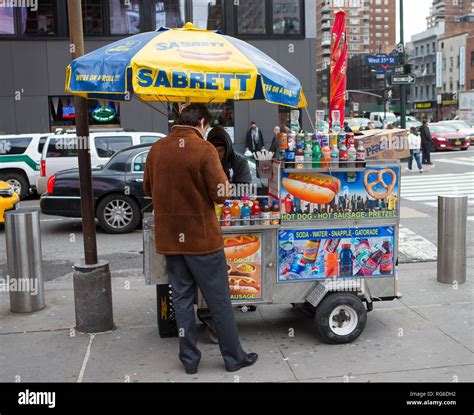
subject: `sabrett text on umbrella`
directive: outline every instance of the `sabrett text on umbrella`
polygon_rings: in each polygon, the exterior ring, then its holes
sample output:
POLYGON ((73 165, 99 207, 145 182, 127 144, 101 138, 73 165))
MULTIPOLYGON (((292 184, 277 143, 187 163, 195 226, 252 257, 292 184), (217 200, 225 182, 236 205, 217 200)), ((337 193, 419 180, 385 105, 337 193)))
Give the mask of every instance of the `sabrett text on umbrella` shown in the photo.
POLYGON ((183 88, 215 90, 223 89, 225 91, 231 90, 231 84, 233 80, 238 82, 240 91, 247 91, 247 82, 251 77, 251 75, 241 74, 235 74, 211 72, 195 72, 173 71, 169 74, 163 70, 156 72, 150 69, 142 68, 137 72, 138 80, 138 85, 142 87, 150 87, 183 88))

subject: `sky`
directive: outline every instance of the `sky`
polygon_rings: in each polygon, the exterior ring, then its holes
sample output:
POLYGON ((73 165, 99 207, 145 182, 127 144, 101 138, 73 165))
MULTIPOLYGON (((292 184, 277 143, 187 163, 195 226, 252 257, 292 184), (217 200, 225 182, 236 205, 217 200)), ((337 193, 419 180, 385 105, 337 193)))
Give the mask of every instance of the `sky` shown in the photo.
MULTIPOLYGON (((429 11, 432 4, 432 0, 404 0, 404 34, 405 42, 410 41, 412 35, 422 32, 426 29, 426 18, 429 14, 429 11)), ((397 44, 399 40, 399 20, 397 17, 397 44)), ((393 1, 397 1, 397 16, 399 16, 399 12, 398 8, 399 2, 398 0, 390 0, 393 1)))

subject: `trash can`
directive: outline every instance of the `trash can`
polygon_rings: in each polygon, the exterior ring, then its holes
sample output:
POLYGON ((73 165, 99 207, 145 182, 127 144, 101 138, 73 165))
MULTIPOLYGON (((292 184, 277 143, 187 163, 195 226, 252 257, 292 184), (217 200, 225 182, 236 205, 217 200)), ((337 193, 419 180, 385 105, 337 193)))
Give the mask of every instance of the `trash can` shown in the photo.
POLYGON ((438 196, 438 250, 437 273, 437 281, 441 283, 450 284, 457 282, 457 284, 462 284, 466 282, 466 241, 467 219, 467 208, 468 196, 438 196))
POLYGON ((39 210, 34 208, 19 208, 5 213, 5 230, 7 261, 8 283, 10 298, 10 308, 12 312, 21 313, 27 313, 37 311, 45 307, 43 274, 39 210))

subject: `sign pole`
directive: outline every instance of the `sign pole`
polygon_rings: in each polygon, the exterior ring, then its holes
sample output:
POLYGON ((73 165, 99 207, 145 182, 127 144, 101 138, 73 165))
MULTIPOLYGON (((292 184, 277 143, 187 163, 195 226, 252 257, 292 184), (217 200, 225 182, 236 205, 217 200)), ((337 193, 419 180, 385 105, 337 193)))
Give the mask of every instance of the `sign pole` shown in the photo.
MULTIPOLYGON (((75 264, 73 277, 76 320, 76 327, 80 332, 92 333, 108 331, 114 329, 112 304, 111 276, 108 262, 104 261, 98 262, 95 222, 94 203, 92 181, 91 162, 89 146, 88 101, 82 97, 74 96, 74 102, 76 113, 75 121, 76 127, 76 144, 78 148, 78 159, 80 183, 81 209, 84 251, 84 264, 75 264)), ((71 43, 70 48, 72 58, 76 59, 84 54, 83 26, 81 1, 75 0, 68 0, 68 12, 70 36, 71 43)))
MULTIPOLYGON (((404 129, 406 128, 406 85, 402 84, 400 86, 400 108, 401 128, 404 129)), ((404 35, 404 0, 400 0, 400 44, 403 45, 403 51, 400 55, 400 64, 403 66, 405 63, 404 35)))

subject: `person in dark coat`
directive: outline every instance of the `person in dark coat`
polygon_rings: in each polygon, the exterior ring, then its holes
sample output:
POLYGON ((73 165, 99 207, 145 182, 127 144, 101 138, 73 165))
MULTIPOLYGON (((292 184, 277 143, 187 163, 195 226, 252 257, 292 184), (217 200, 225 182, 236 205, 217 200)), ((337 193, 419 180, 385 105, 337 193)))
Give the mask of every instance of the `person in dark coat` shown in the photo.
POLYGON ((265 146, 262 132, 261 132, 256 123, 252 121, 249 129, 246 136, 246 149, 254 153, 261 150, 265 146))
POLYGON ((273 152, 274 153, 274 157, 276 157, 279 147, 279 139, 280 133, 281 131, 279 126, 275 126, 273 132, 274 130, 274 135, 272 141, 269 151, 273 152))
POLYGON ((422 125, 420 128, 421 143, 422 155, 422 164, 432 165, 430 155, 433 142, 429 128, 427 120, 423 120, 422 125))
POLYGON ((247 159, 241 155, 238 154, 234 151, 233 144, 229 135, 221 125, 215 127, 208 133, 207 140, 216 148, 224 170, 228 179, 231 184, 251 184, 252 178, 247 159))

